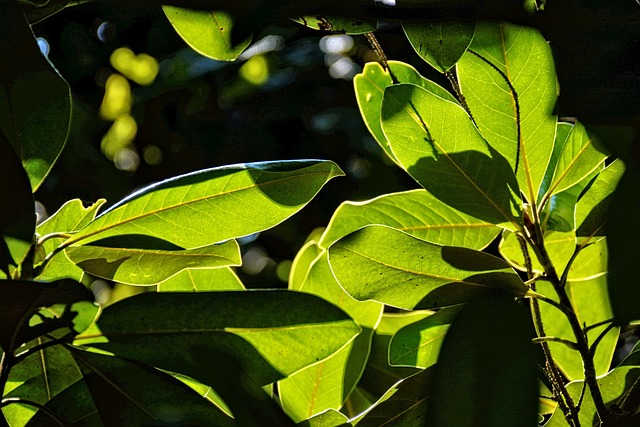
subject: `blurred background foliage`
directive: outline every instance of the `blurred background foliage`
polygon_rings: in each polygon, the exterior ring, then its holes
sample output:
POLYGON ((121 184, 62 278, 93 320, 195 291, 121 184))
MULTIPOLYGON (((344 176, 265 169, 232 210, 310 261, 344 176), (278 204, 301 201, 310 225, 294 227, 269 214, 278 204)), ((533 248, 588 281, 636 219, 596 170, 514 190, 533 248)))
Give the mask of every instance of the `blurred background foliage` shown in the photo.
MULTIPOLYGON (((90 203, 102 197, 113 203, 134 189, 162 179, 199 169, 242 162, 304 158, 334 159, 347 173, 347 177, 331 182, 301 214, 258 236, 250 236, 243 242, 244 264, 238 273, 248 287, 285 286, 290 261, 313 229, 326 224, 335 208, 344 200, 364 200, 384 193, 414 188, 412 180, 389 162, 368 133, 360 117, 352 87, 352 79, 366 62, 379 59, 365 37, 315 31, 290 21, 281 26, 269 26, 235 62, 216 61, 196 53, 177 35, 163 14, 139 16, 90 4, 67 9, 32 27, 42 49, 71 86, 74 99, 72 134, 60 159, 36 197, 49 215, 68 199, 79 198, 90 203)), ((391 25, 379 36, 384 47, 397 59, 413 64, 423 74, 446 85, 440 74, 432 70, 413 52, 400 27, 391 25)))

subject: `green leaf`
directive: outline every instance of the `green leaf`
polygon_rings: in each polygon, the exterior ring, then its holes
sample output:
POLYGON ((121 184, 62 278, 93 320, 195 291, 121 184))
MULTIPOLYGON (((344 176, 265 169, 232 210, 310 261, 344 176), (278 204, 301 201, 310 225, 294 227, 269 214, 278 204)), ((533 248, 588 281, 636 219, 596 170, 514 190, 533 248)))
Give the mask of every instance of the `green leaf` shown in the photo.
POLYGON ((577 202, 575 214, 576 220, 577 234, 582 241, 589 242, 603 238, 605 234, 605 224, 608 220, 610 203, 618 183, 624 172, 624 164, 619 160, 615 160, 600 173, 592 184, 577 202))
POLYGON ((603 164, 608 155, 605 149, 599 141, 593 136, 588 134, 587 131, 581 123, 577 123, 573 127, 561 151, 557 162, 554 168, 551 181, 547 190, 540 203, 544 204, 547 199, 553 195, 568 189, 584 180, 598 170, 599 166, 603 164))
POLYGON ((433 387, 430 395, 428 412, 430 420, 435 426, 495 426, 502 425, 530 427, 536 425, 538 404, 538 358, 530 339, 535 337, 528 308, 515 302, 512 297, 501 292, 494 292, 480 297, 464 306, 451 325, 442 345, 438 362, 434 367, 433 387))
POLYGON ((331 409, 337 410, 341 408, 347 397, 355 387, 365 367, 370 349, 373 330, 366 329, 348 345, 325 360, 304 369, 278 382, 278 390, 282 406, 290 417, 297 423, 331 409))
POLYGON ((0 77, 0 128, 8 139, 21 160, 29 178, 33 191, 37 190, 53 166, 65 144, 69 130, 71 115, 71 98, 69 86, 42 54, 31 30, 16 2, 6 4, 0 19, 0 60, 4 65, 0 77))
POLYGON ((490 145, 506 159, 513 171, 518 163, 517 173, 519 185, 530 204, 535 201, 552 153, 556 129, 556 118, 552 114, 557 98, 556 76, 551 49, 545 39, 536 29, 504 23, 477 23, 473 41, 456 66, 462 92, 480 132, 490 145))
MULTIPOLYGON (((11 352, 21 344, 31 339, 25 339, 25 334, 29 334, 29 327, 27 323, 33 314, 37 312, 39 308, 51 306, 58 304, 71 304, 81 301, 93 301, 93 294, 82 285, 70 280, 62 280, 52 283, 46 283, 19 281, 10 281, 0 280, 0 301, 4 301, 0 306, 0 347, 7 352, 11 352)), ((50 332, 59 327, 45 332, 50 332)), ((74 313, 69 313, 72 317, 74 313)))
POLYGON ((293 261, 290 273, 288 285, 289 289, 294 290, 299 290, 305 279, 313 262, 322 251, 321 249, 315 240, 307 241, 296 255, 293 261))
POLYGON ((330 409, 324 412, 314 416, 298 424, 299 427, 339 427, 350 426, 353 425, 349 423, 349 419, 343 414, 335 410, 330 409))
POLYGON ((76 350, 71 352, 83 372, 83 378, 104 425, 205 425, 228 426, 234 425, 232 419, 189 387, 168 374, 147 366, 131 362, 115 357, 76 350))
MULTIPOLYGON (((61 420, 67 421, 69 426, 78 427, 104 427, 86 384, 83 380, 79 380, 58 394, 45 404, 45 408, 57 416, 61 420)), ((26 427, 38 427, 51 425, 52 418, 40 409, 29 421, 26 427)))
POLYGON ((573 131, 574 124, 558 121, 556 127, 556 133, 553 148, 545 174, 538 193, 538 203, 540 200, 548 190, 551 184, 557 164, 564 147, 573 131))
POLYGON ((158 292, 189 291, 195 292, 241 290, 245 289, 243 284, 235 273, 231 267, 224 267, 222 268, 189 268, 181 271, 163 282, 158 283, 157 288, 158 292))
MULTIPOLYGON (((640 406, 636 396, 630 395, 631 387, 636 386, 640 376, 640 352, 634 351, 628 356, 615 368, 597 380, 605 405, 613 412, 628 411, 628 415, 615 418, 610 425, 621 426, 627 426, 636 425, 640 417, 637 412, 640 406)), ((585 396, 579 412, 579 419, 582 425, 588 426, 593 425, 599 420, 595 406, 588 386, 585 391, 585 396)), ((572 381, 567 386, 567 390, 576 402, 584 387, 584 380, 572 381)), ((565 426, 564 416, 560 410, 556 410, 550 421, 545 426, 550 427, 565 426)))
MULTIPOLYGON (((612 313, 607 292, 606 277, 599 277, 590 280, 578 281, 569 281, 565 287, 574 311, 581 325, 589 326, 612 318, 612 313)), ((577 351, 569 348, 562 343, 548 342, 549 347, 556 363, 569 380, 584 379, 582 359, 577 351)), ((556 308, 541 302, 540 307, 545 329, 545 333, 549 336, 553 336, 575 341, 571 327, 565 315, 556 308)), ((597 348, 594 358, 597 375, 602 375, 608 372, 616 345, 619 333, 619 328, 613 328, 601 341, 597 348)), ((538 285, 538 292, 556 300, 555 292, 549 283, 541 281, 538 285)), ((599 327, 591 329, 587 334, 588 342, 592 344, 607 325, 599 327)))
POLYGON ((412 190, 405 192, 387 194, 365 202, 345 202, 341 204, 334 214, 319 243, 321 247, 326 248, 344 236, 364 226, 374 224, 386 225, 397 229, 429 242, 437 244, 453 246, 462 246, 473 249, 481 249, 485 247, 496 237, 500 230, 492 224, 477 219, 452 208, 424 190, 412 190))
POLYGON ((85 271, 95 276, 121 283, 136 285, 154 285, 187 268, 204 268, 241 265, 240 249, 236 240, 230 240, 224 243, 211 245, 194 249, 171 251, 103 247, 90 245, 68 247, 65 251, 69 259, 85 271))
POLYGON ((423 241, 392 228, 380 226, 369 226, 357 231, 338 241, 329 250, 329 258, 332 270, 341 285, 350 295, 359 300, 373 300, 404 309, 440 307, 462 303, 491 289, 500 288, 522 297, 528 290, 517 274, 503 260, 481 252, 465 248, 440 246, 423 241))
MULTIPOLYGON (((106 202, 103 198, 86 207, 80 199, 75 199, 67 202, 57 211, 43 222, 37 226, 36 231, 39 238, 47 237, 40 249, 36 254, 35 264, 42 262, 47 254, 54 252, 59 245, 65 240, 63 236, 77 231, 94 219, 100 207, 106 202), (61 237, 49 237, 57 234, 61 237)), ((63 278, 71 278, 78 281, 82 279, 84 272, 74 264, 61 252, 51 258, 43 270, 37 277, 41 280, 55 280, 63 278)))
POLYGON ((250 45, 251 37, 234 46, 232 42, 233 17, 224 11, 208 11, 194 10, 173 6, 163 5, 162 8, 167 18, 178 34, 189 46, 197 52, 210 58, 222 61, 233 61, 250 45))
MULTIPOLYGON (((60 346, 53 346, 33 353, 11 369, 9 378, 3 398, 13 398, 17 397, 41 404, 45 404, 50 400, 81 378, 81 374, 72 357, 67 350, 60 346)), ((25 425, 30 418, 36 413, 37 409, 29 405, 13 404, 3 408, 3 413, 11 425, 25 425)), ((37 343, 40 344, 44 342, 40 338, 37 343)))
POLYGON ((448 307, 440 310, 432 315, 412 324, 405 326, 396 333, 391 340, 389 348, 389 360, 391 365, 398 366, 409 366, 423 368, 427 368, 436 363, 441 345, 451 323, 455 318, 461 307, 448 307))
POLYGON ((516 199, 519 191, 513 171, 508 162, 487 144, 478 132, 465 110, 457 104, 443 99, 417 86, 409 84, 401 84, 386 88, 382 108, 382 127, 396 158, 405 170, 430 193, 447 205, 479 220, 495 224, 505 228, 515 230, 519 229, 520 201, 516 199))
POLYGON ((375 328, 379 321, 383 312, 384 305, 374 301, 359 301, 355 299, 346 292, 336 280, 330 266, 327 251, 323 251, 312 264, 308 274, 299 289, 300 291, 310 293, 319 296, 344 310, 357 324, 367 328, 375 328))
MULTIPOLYGON (((576 237, 574 232, 566 232, 550 231, 544 234, 544 244, 550 259, 557 271, 561 274, 564 270, 576 249, 576 237)), ((499 253, 515 268, 522 271, 527 271, 524 255, 516 234, 508 231, 504 231, 502 240, 499 245, 499 253)), ((531 246, 527 244, 528 255, 532 265, 533 272, 541 274, 544 272, 544 268, 537 258, 531 246)))
POLYGON ((216 357, 237 361, 248 376, 256 383, 262 385, 273 382, 306 366, 324 359, 347 344, 360 332, 360 328, 338 308, 313 295, 282 290, 230 291, 203 293, 145 293, 128 298, 106 308, 97 323, 98 330, 86 332, 77 338, 77 344, 91 345, 125 358, 189 376, 220 391, 216 369, 201 369, 203 363, 213 367, 210 361, 216 357))
MULTIPOLYGON (((390 73, 377 62, 368 62, 362 72, 354 77, 354 87, 357 101, 361 115, 369 131, 389 158, 397 162, 381 126, 381 110, 385 88, 394 84, 390 73)), ((458 102, 448 91, 435 83, 422 77, 415 68, 410 65, 397 61, 388 61, 388 65, 395 79, 400 83, 410 83, 420 86, 438 96, 454 103, 458 102)))
POLYGON ((3 183, 11 183, 0 186, 0 200, 6 201, 0 210, 0 277, 9 278, 11 273, 9 266, 15 266, 21 262, 28 250, 28 246, 33 240, 36 223, 35 205, 28 178, 15 153, 3 132, 0 131, 0 178, 3 183), (18 246, 18 250, 13 249, 18 246))
POLYGON ((415 51, 431 66, 442 73, 447 71, 452 68, 464 53, 472 41, 475 27, 475 23, 471 22, 443 22, 441 23, 417 24, 403 24, 403 28, 406 35, 415 51))
POLYGON ((601 239, 581 248, 569 272, 568 279, 574 281, 595 279, 606 275, 608 271, 608 256, 609 249, 607 243, 607 239, 601 239))
POLYGON ((433 377, 432 369, 426 369, 416 374, 398 382, 391 388, 359 418, 357 425, 361 427, 395 426, 402 427, 421 427, 425 425, 425 419, 430 418, 428 411, 427 404, 431 389, 433 377))
POLYGON ((343 174, 336 164, 328 161, 310 160, 253 163, 213 168, 184 175, 163 181, 145 188, 124 199, 103 213, 65 242, 66 246, 80 242, 87 244, 107 237, 137 234, 150 236, 167 241, 182 248, 195 248, 247 235, 264 230, 280 223, 304 207, 330 179, 343 174))
POLYGON ((360 18, 353 18, 333 16, 326 17, 322 16, 304 16, 295 19, 295 21, 309 28, 317 30, 336 32, 354 35, 368 33, 375 31, 377 27, 377 22, 374 20, 363 20, 360 18))

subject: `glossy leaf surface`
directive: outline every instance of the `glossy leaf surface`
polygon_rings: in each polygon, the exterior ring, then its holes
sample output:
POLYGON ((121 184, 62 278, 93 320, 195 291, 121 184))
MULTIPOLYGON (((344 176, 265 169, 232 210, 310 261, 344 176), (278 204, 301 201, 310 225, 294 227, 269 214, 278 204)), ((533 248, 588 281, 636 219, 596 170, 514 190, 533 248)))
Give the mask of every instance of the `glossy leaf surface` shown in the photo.
POLYGON ((465 302, 477 295, 492 289, 500 288, 521 296, 527 294, 527 288, 517 275, 503 260, 481 252, 459 247, 445 247, 428 243, 389 227, 369 226, 353 233, 335 243, 329 250, 329 257, 332 270, 343 288, 357 300, 373 300, 404 309, 441 307, 465 302))
POLYGON ((447 205, 424 190, 412 190, 405 192, 387 194, 365 202, 345 202, 338 207, 319 243, 322 247, 326 248, 339 239, 364 226, 374 224, 386 225, 403 231, 414 236, 432 243, 451 246, 462 246, 473 249, 481 249, 487 246, 499 233, 500 229, 492 224, 482 221, 451 208, 447 205))
POLYGON ((231 290, 243 290, 244 286, 231 267, 224 267, 222 268, 192 268, 186 269, 178 273, 157 285, 158 292, 188 291, 197 292, 231 290))
POLYGON ((247 39, 236 45, 232 44, 232 37, 233 17, 227 13, 220 11, 210 11, 192 10, 163 4, 162 8, 169 21, 181 38, 195 51, 210 58, 222 61, 233 61, 249 46, 251 38, 247 39))
POLYGON ((557 98, 556 78, 551 49, 544 38, 536 29, 517 26, 505 23, 478 23, 472 43, 457 65, 460 86, 477 125, 484 138, 505 158, 513 171, 518 157, 518 183, 529 201, 535 201, 552 152, 556 128, 556 118, 552 114, 557 98))
POLYGON ((452 68, 464 53, 470 44, 474 34, 475 24, 471 22, 437 22, 439 23, 411 24, 404 24, 403 28, 406 35, 414 49, 427 63, 437 70, 443 73, 452 68))
POLYGON ((410 65, 397 61, 388 61, 388 65, 391 71, 385 70, 378 62, 370 62, 365 65, 362 72, 354 77, 354 84, 356 99, 363 119, 371 134, 385 152, 392 160, 396 161, 395 156, 390 148, 389 143, 382 129, 380 120, 384 89, 393 84, 391 73, 398 82, 415 84, 439 96, 452 102, 457 103, 456 99, 445 89, 433 82, 422 77, 415 68, 410 65))
POLYGON ((451 325, 442 345, 438 362, 434 368, 434 382, 429 404, 429 418, 435 426, 448 426, 505 425, 505 419, 512 426, 530 427, 537 424, 538 368, 533 345, 530 340, 534 335, 528 308, 518 304, 508 295, 497 292, 480 297, 464 306, 451 325))
POLYGON ((339 309, 311 295, 289 291, 228 291, 204 293, 144 293, 124 300, 106 308, 97 323, 97 331, 88 330, 77 339, 78 344, 90 344, 123 357, 189 376, 217 389, 216 372, 202 369, 200 364, 211 358, 219 357, 225 359, 231 357, 239 363, 243 371, 258 384, 267 384, 329 356, 352 340, 361 329, 339 309))
POLYGON ((0 127, 10 142, 21 161, 28 175, 33 192, 39 187, 57 159, 66 142, 71 116, 71 97, 68 85, 55 69, 41 53, 34 36, 17 3, 8 3, 5 7, 0 22, 0 61, 4 64, 3 71, 0 75, 0 127))
POLYGON ((140 234, 165 240, 183 248, 194 248, 248 235, 271 227, 281 222, 298 211, 311 200, 329 179, 343 174, 334 163, 326 161, 302 160, 300 161, 270 162, 234 165, 204 170, 173 178, 145 188, 124 199, 100 215, 66 242, 67 245, 78 242, 85 244, 109 237, 140 234))
POLYGON ((382 108, 382 127, 396 158, 405 170, 430 193, 451 207, 480 220, 514 230, 519 228, 519 201, 515 198, 519 191, 513 170, 505 158, 488 146, 475 127, 465 110, 459 105, 443 99, 415 85, 401 84, 386 88, 382 108))
POLYGON ((148 250, 144 249, 113 248, 89 245, 68 247, 65 251, 69 259, 85 271, 95 276, 121 283, 136 285, 154 285, 187 268, 207 268, 227 266, 237 266, 241 264, 241 258, 239 246, 235 240, 230 240, 224 243, 211 245, 199 248, 175 251, 148 250))

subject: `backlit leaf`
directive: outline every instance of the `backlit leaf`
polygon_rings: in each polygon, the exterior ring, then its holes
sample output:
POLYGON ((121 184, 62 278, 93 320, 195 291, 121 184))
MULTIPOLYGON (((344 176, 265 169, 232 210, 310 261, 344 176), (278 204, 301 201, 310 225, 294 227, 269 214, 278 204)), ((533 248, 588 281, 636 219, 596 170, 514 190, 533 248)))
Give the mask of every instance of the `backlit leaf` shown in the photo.
POLYGON ((403 24, 403 28, 406 35, 414 49, 426 62, 437 70, 443 73, 451 69, 467 49, 473 38, 475 26, 474 22, 437 22, 439 23, 411 24, 403 24))
POLYGON ((293 261, 290 273, 288 285, 289 289, 294 290, 299 290, 305 279, 313 262, 321 252, 321 249, 315 240, 307 241, 296 255, 293 261))
POLYGON ((405 170, 431 194, 449 206, 481 221, 492 223, 508 229, 517 230, 520 226, 519 218, 520 212, 519 189, 511 167, 504 157, 487 145, 464 109, 459 105, 443 99, 417 86, 408 83, 388 87, 385 92, 382 108, 382 127, 396 158, 405 170))
POLYGON ((224 243, 211 245, 193 249, 170 251, 139 249, 115 248, 89 245, 68 247, 65 251, 71 261, 87 272, 98 277, 116 282, 134 285, 154 285, 187 268, 198 268, 229 266, 237 266, 241 264, 241 259, 239 246, 235 240, 230 240, 224 243))
MULTIPOLYGON (((576 237, 574 232, 563 232, 551 231, 544 234, 544 241, 546 250, 551 261, 558 272, 562 274, 568 262, 576 249, 576 237)), ((500 253, 513 267, 523 271, 527 271, 526 266, 525 259, 522 248, 515 233, 505 231, 499 246, 500 253)), ((528 255, 534 273, 544 273, 544 268, 537 258, 532 248, 527 244, 528 255)))
POLYGON ((220 391, 219 378, 214 369, 201 370, 203 364, 218 357, 229 361, 234 360, 255 384, 268 384, 331 355, 349 342, 360 332, 360 328, 338 308, 313 295, 282 290, 234 291, 195 293, 145 293, 125 299, 106 308, 97 323, 97 330, 88 330, 77 338, 77 344, 89 344, 128 359, 145 363, 167 370, 189 376, 220 391))
POLYGON ((352 296, 359 300, 373 300, 404 309, 440 307, 462 303, 491 289, 501 288, 517 295, 525 295, 528 290, 517 274, 503 260, 481 252, 465 248, 440 246, 423 241, 392 228, 380 226, 370 226, 359 230, 336 242, 329 250, 329 258, 332 269, 341 286, 352 296))
POLYGON ((191 268, 183 270, 163 282, 158 283, 157 288, 158 292, 188 291, 197 292, 233 290, 243 290, 244 286, 233 270, 229 267, 224 267, 220 268, 191 268))
POLYGON ((521 27, 506 23, 485 23, 477 23, 473 40, 468 50, 456 65, 461 89, 475 121, 482 135, 507 161, 513 170, 518 162, 517 176, 519 185, 529 202, 535 201, 552 152, 556 128, 556 118, 552 114, 557 99, 556 77, 551 49, 541 34, 534 28, 521 27))
POLYGON ((363 20, 359 18, 352 18, 332 16, 328 17, 320 16, 303 16, 294 20, 305 26, 317 30, 328 31, 349 34, 362 34, 372 32, 376 30, 377 24, 376 20, 363 20))
POLYGON ((384 89, 393 84, 392 74, 399 83, 409 83, 418 85, 438 96, 456 103, 458 102, 450 93, 440 86, 421 76, 415 68, 410 65, 397 61, 388 61, 388 65, 391 71, 385 70, 378 62, 370 62, 365 65, 362 72, 354 77, 354 86, 356 98, 363 119, 369 131, 388 156, 396 162, 395 156, 390 148, 389 143, 382 129, 380 120, 384 89))
POLYGON ((167 241, 183 248, 194 248, 248 235, 271 227, 283 221, 298 211, 311 200, 328 180, 343 173, 333 162, 310 160, 271 162, 243 164, 208 169, 169 179, 145 188, 124 199, 103 213, 64 243, 68 245, 80 242, 85 244, 109 237, 127 235, 146 235, 167 241))
POLYGON ((462 246, 474 249, 481 249, 487 246, 497 235, 500 229, 492 224, 477 219, 452 208, 424 190, 412 190, 406 192, 387 194, 365 202, 344 202, 337 209, 319 243, 324 248, 328 247, 337 240, 354 231, 367 225, 375 224, 386 225, 403 231, 421 239, 437 244, 453 246, 462 246))
POLYGON ((181 38, 195 51, 210 58, 222 61, 233 61, 250 45, 251 37, 236 45, 232 44, 232 37, 233 17, 224 11, 207 11, 187 9, 163 4, 162 8, 167 18, 181 38))

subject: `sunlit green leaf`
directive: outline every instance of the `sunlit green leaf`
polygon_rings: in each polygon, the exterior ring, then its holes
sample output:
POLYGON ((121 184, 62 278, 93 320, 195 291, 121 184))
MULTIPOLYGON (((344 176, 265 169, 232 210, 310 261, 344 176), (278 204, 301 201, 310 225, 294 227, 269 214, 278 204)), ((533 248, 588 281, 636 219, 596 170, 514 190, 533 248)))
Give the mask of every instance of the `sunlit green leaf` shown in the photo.
MULTIPOLYGON (((105 200, 101 199, 94 203, 85 207, 85 203, 78 199, 74 199, 67 202, 57 211, 36 227, 36 232, 40 239, 46 238, 40 250, 36 255, 35 264, 43 261, 47 254, 51 253, 65 240, 65 236, 80 229, 94 219, 100 207, 104 204, 105 200), (61 237, 52 237, 57 235, 61 237)), ((80 281, 84 275, 83 271, 70 261, 62 251, 49 260, 45 268, 37 277, 41 280, 55 280, 63 278, 70 278, 80 281)))
MULTIPOLYGON (((60 346, 54 346, 35 352, 15 366, 11 370, 4 397, 8 398, 17 397, 38 403, 44 404, 81 378, 81 373, 74 360, 67 350, 60 346)), ((24 425, 36 413, 37 408, 29 405, 13 404, 3 408, 3 413, 11 425, 24 425)), ((37 343, 43 343, 40 339, 37 343)))
POLYGON ((233 17, 224 11, 210 11, 194 10, 173 6, 163 5, 162 8, 167 18, 181 38, 195 51, 210 58, 223 61, 230 61, 235 59, 250 45, 251 37, 234 46, 231 38, 233 23, 233 17))
POLYGON ((0 19, 0 25, 3 34, 0 38, 0 60, 3 64, 3 71, 0 75, 0 127, 10 142, 21 161, 28 175, 33 192, 39 187, 57 159, 63 148, 67 138, 71 116, 71 97, 68 85, 55 69, 41 53, 34 36, 16 1, 6 4, 0 19))
POLYGON ((551 48, 537 29, 517 26, 506 23, 485 23, 477 24, 473 40, 468 50, 457 64, 457 68, 461 89, 475 121, 484 138, 505 158, 513 170, 518 162, 517 176, 519 185, 529 202, 535 201, 551 156, 556 129, 556 118, 552 115, 557 96, 556 77, 551 48))
POLYGON ((290 273, 288 287, 292 290, 299 290, 305 279, 313 262, 321 252, 321 249, 315 240, 311 240, 304 244, 294 258, 290 273))
POLYGON ((175 251, 117 248, 88 245, 80 246, 71 246, 65 250, 70 260, 76 264, 85 271, 95 276, 121 283, 136 285, 154 285, 187 268, 205 267, 237 266, 241 264, 241 259, 239 246, 235 240, 230 240, 224 243, 211 245, 199 248, 175 251))
POLYGON ((364 226, 374 224, 386 225, 403 231, 421 239, 437 244, 455 246, 462 246, 474 249, 481 249, 487 246, 497 235, 500 229, 492 224, 482 221, 451 208, 447 205, 424 190, 414 190, 405 192, 387 194, 365 202, 343 202, 335 212, 328 226, 319 243, 321 247, 326 248, 339 239, 364 226))
POLYGON ((227 415, 232 416, 231 411, 226 404, 215 391, 212 387, 203 384, 183 375, 177 374, 173 374, 173 376, 187 385, 197 392, 206 399, 219 408, 227 415))
POLYGON ((353 233, 335 243, 329 250, 329 257, 332 269, 341 286, 352 296, 359 300, 372 299, 393 306, 406 309, 439 307, 461 303, 489 290, 497 288, 505 289, 516 295, 526 295, 527 288, 516 273, 503 260, 481 252, 465 248, 440 246, 423 241, 392 228, 380 226, 369 226, 353 233))
POLYGON ((614 191, 624 171, 624 165, 620 160, 616 160, 607 167, 600 173, 590 187, 578 201, 575 214, 576 218, 577 234, 581 240, 592 241, 605 236, 605 224, 608 218, 610 202, 614 191))
POLYGON ((301 292, 308 292, 317 295, 341 308, 359 325, 369 328, 375 328, 379 321, 384 307, 381 303, 373 301, 360 301, 355 299, 346 292, 336 280, 330 266, 327 251, 323 251, 312 264, 308 274, 299 289, 301 292))
POLYGON ((377 27, 377 22, 374 20, 363 20, 359 18, 352 18, 331 16, 327 17, 321 16, 305 16, 295 19, 295 21, 309 28, 317 30, 336 32, 348 34, 362 34, 375 31, 377 27))
POLYGON ((456 99, 445 89, 433 82, 422 77, 415 68, 410 65, 397 61, 388 61, 388 65, 391 71, 385 70, 378 62, 370 62, 366 64, 362 72, 354 77, 354 86, 356 98, 363 119, 371 134, 392 160, 396 160, 382 129, 380 120, 383 95, 386 88, 394 83, 390 73, 400 83, 409 83, 418 85, 444 99, 457 103, 456 99))
POLYGON ((146 363, 174 372, 184 374, 219 390, 215 369, 201 370, 201 364, 216 357, 233 358, 257 384, 267 384, 327 357, 347 344, 360 332, 360 328, 338 308, 313 295, 288 291, 231 291, 196 293, 144 293, 121 301, 106 308, 97 323, 98 330, 88 330, 77 338, 77 344, 89 344, 129 359, 146 363))
MULTIPOLYGON (((561 274, 564 270, 576 249, 576 237, 574 232, 563 232, 551 231, 544 234, 544 241, 547 252, 550 259, 557 271, 561 274)), ((500 254, 514 267, 522 271, 527 271, 524 254, 521 246, 515 233, 505 231, 499 246, 500 254)), ((528 256, 534 273, 544 273, 544 268, 537 258, 532 248, 527 244, 528 256)))
POLYGON ((114 357, 88 352, 73 350, 72 354, 83 371, 83 378, 104 424, 109 425, 204 425, 233 426, 233 420, 227 415, 180 381, 167 374, 153 368, 114 357))
POLYGON ((577 123, 573 127, 560 153, 552 175, 552 178, 546 193, 543 197, 541 203, 544 203, 545 199, 552 195, 566 190, 582 181, 593 173, 604 161, 608 155, 605 149, 595 136, 589 135, 587 131, 581 123, 577 123))
MULTIPOLYGON (((637 382, 640 377, 640 352, 634 351, 628 356, 615 368, 597 380, 605 405, 613 412, 628 411, 626 415, 614 419, 610 425, 621 426, 631 426, 637 424, 640 417, 637 413, 640 403, 630 392, 631 386, 637 386, 637 382)), ((581 425, 588 426, 595 425, 599 420, 594 402, 588 386, 585 391, 585 396, 579 412, 579 418, 581 425)), ((577 401, 584 387, 584 380, 578 380, 568 384, 567 389, 572 398, 577 401)), ((565 426, 566 422, 561 411, 557 410, 546 427, 556 427, 565 426)))
POLYGON ((472 22, 441 22, 437 23, 403 24, 403 28, 406 35, 414 49, 426 62, 437 70, 443 73, 452 68, 464 53, 470 44, 474 34, 475 24, 472 22))
POLYGON ((311 200, 328 180, 343 174, 336 164, 328 161, 301 160, 295 161, 252 163, 214 168, 192 173, 169 179, 145 188, 124 199, 103 213, 67 241, 66 245, 81 242, 85 244, 109 237, 127 235, 146 235, 167 241, 183 248, 194 248, 248 235, 271 227, 283 221, 298 211, 311 200))
POLYGON ((555 142, 554 143, 553 148, 545 174, 539 190, 538 203, 548 190, 553 179, 555 170, 564 147, 573 131, 574 124, 558 121, 556 128, 555 142))
POLYGON ((568 278, 573 281, 588 280, 594 279, 606 275, 608 270, 608 263, 609 251, 607 243, 607 239, 600 239, 580 249, 580 251, 572 265, 572 267, 569 272, 568 278))
POLYGON ((303 427, 339 427, 349 426, 353 425, 349 423, 349 419, 343 414, 335 410, 330 409, 324 412, 314 416, 298 424, 298 426, 303 427))
POLYGON ((233 270, 229 267, 221 268, 192 268, 186 269, 176 274, 163 282, 158 283, 157 288, 158 292, 187 291, 197 292, 212 291, 235 290, 241 290, 245 287, 233 270))
MULTIPOLYGON (((612 318, 612 313, 607 292, 606 277, 602 276, 591 280, 577 281, 569 281, 565 287, 573 308, 581 325, 589 326, 612 318)), ((561 343, 549 342, 549 347, 556 363, 569 380, 584 379, 582 359, 577 351, 572 349, 561 343)), ((575 342, 575 338, 570 325, 565 315, 556 308, 541 302, 540 307, 545 328, 546 335, 563 338, 575 342)), ((594 358, 597 375, 602 375, 608 372, 616 345, 619 332, 619 328, 613 328, 599 343, 594 358)), ((537 291, 549 297, 556 299, 555 292, 549 283, 540 281, 537 291)), ((587 334, 588 341, 592 344, 607 325, 599 327, 591 329, 587 334)))
POLYGON ((409 366, 413 366, 421 368, 426 368, 436 363, 439 351, 450 324, 455 318, 459 311, 459 307, 448 307, 440 310, 434 314, 424 319, 406 326, 399 330, 393 337, 390 343, 389 350, 389 360, 391 365, 409 366))
POLYGON ((504 425, 528 427, 536 425, 538 400, 538 361, 531 340, 534 334, 528 307, 518 304, 507 294, 497 292, 482 296, 464 306, 451 325, 442 345, 438 362, 434 367, 434 378, 430 395, 428 411, 430 422, 437 426, 491 426, 504 425))
POLYGON ((480 220, 514 230, 519 229, 520 201, 516 198, 519 191, 511 166, 500 154, 487 145, 462 107, 439 97, 417 86, 409 84, 401 84, 388 87, 385 92, 382 108, 382 127, 396 158, 405 170, 432 195, 451 207, 480 220))
POLYGON ((341 408, 345 400, 356 385, 366 365, 370 348, 373 331, 368 329, 362 332, 348 347, 343 348, 327 359, 304 369, 282 380, 278 384, 279 395, 284 409, 295 422, 299 422, 331 409, 337 410, 341 408))

